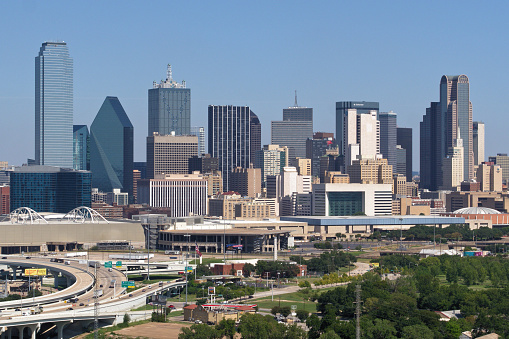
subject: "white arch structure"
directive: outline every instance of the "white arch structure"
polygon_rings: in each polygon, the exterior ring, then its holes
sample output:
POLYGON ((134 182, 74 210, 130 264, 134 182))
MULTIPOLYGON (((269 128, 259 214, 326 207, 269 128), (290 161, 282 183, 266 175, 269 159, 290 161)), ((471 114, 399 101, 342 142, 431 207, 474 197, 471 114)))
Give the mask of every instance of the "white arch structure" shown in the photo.
POLYGON ((93 209, 86 206, 80 206, 67 213, 62 219, 66 218, 71 221, 78 223, 85 223, 86 220, 88 220, 92 223, 97 223, 101 221, 106 221, 104 222, 109 223, 102 215, 93 209))
POLYGON ((18 224, 28 224, 41 223, 42 220, 47 224, 48 222, 42 216, 32 209, 28 207, 21 207, 16 209, 10 213, 10 222, 18 224))

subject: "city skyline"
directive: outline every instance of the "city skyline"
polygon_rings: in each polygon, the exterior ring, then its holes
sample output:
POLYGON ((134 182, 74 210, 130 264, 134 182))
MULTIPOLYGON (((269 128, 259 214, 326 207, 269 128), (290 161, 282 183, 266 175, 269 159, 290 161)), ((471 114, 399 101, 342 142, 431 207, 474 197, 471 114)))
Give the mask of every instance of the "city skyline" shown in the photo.
POLYGON ((67 42, 71 48, 75 65, 75 115, 73 123, 90 125, 105 95, 117 95, 130 114, 135 130, 135 161, 144 160, 148 101, 147 90, 160 75, 166 64, 175 65, 175 78, 186 80, 188 87, 193 89, 192 126, 201 126, 206 122, 207 106, 211 104, 227 104, 248 105, 257 113, 263 126, 262 144, 270 144, 270 120, 293 101, 294 89, 299 92, 299 104, 314 108, 314 131, 335 132, 330 126, 335 113, 335 102, 350 100, 367 100, 380 102, 380 110, 398 112, 398 126, 413 128, 414 171, 418 169, 418 121, 431 101, 437 98, 438 77, 444 74, 467 74, 471 84, 471 100, 474 104, 474 120, 485 122, 487 136, 501 134, 502 140, 486 139, 486 157, 508 151, 499 145, 507 143, 501 125, 496 123, 500 98, 509 86, 502 82, 506 71, 502 59, 506 45, 494 43, 503 31, 501 15, 503 8, 492 9, 473 4, 459 8, 449 4, 440 4, 441 12, 453 11, 474 24, 459 28, 433 18, 439 3, 403 5, 396 8, 375 3, 363 7, 353 4, 293 4, 289 7, 283 4, 276 4, 270 14, 257 5, 239 5, 203 4, 198 11, 195 6, 176 4, 172 6, 175 27, 192 27, 185 30, 180 28, 171 44, 161 43, 164 33, 153 33, 153 22, 161 22, 169 5, 158 2, 146 6, 101 4, 99 8, 91 8, 84 3, 67 4, 57 2, 45 5, 2 4, 3 13, 11 13, 0 25, 9 35, 2 38, 3 46, 1 73, 5 80, 0 86, 0 114, 17 118, 4 122, 1 143, 13 142, 18 146, 1 152, 0 158, 18 165, 33 157, 33 58, 33 50, 43 42, 57 37, 67 42), (208 15, 235 17, 241 13, 249 13, 247 17, 271 23, 265 28, 255 29, 244 27, 240 18, 205 28, 208 15), (348 46, 358 46, 370 42, 378 53, 343 53, 348 46), (237 53, 219 53, 229 42, 237 42, 237 53), (333 17, 339 10, 347 13, 340 25, 333 17), (455 37, 454 42, 440 34, 447 27, 455 37), (93 15, 102 23, 94 28, 86 18, 93 15), (47 23, 43 18, 51 12, 60 19, 47 23), (312 24, 302 28, 293 24, 305 19, 312 24), (83 19, 65 14, 70 11, 83 13, 83 19), (442 53, 432 53, 424 47, 432 45, 442 53), (367 23, 361 28, 351 26, 359 20, 367 23), (472 47, 467 52, 458 47, 466 44, 472 47), (24 138, 20 137, 19 130, 29 131, 24 138), (120 10, 123 15, 111 16, 120 10), (420 80, 408 82, 409 77, 420 80), (21 28, 14 32, 14 24, 21 28), (268 76, 278 81, 267 81, 268 76))

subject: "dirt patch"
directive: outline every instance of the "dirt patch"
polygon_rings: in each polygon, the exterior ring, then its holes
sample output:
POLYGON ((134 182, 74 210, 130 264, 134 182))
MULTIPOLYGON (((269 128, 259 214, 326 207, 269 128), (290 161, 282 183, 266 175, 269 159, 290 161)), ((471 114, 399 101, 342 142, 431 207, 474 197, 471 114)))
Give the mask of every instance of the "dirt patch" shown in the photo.
POLYGON ((179 335, 181 327, 190 327, 191 325, 182 324, 174 323, 160 323, 153 322, 126 328, 121 330, 115 331, 115 333, 120 335, 135 338, 148 338, 155 339, 178 338, 178 333, 179 335))

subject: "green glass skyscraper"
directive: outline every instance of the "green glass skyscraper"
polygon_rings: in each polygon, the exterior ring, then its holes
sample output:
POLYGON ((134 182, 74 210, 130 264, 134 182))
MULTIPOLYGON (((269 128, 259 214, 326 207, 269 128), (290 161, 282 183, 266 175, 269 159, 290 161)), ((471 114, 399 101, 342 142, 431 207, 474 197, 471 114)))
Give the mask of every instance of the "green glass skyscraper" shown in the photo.
POLYGON ((39 53, 35 60, 35 158, 36 164, 69 168, 73 168, 73 61, 69 54, 68 45, 64 42, 45 42, 40 49, 39 53))
POLYGON ((92 186, 103 192, 111 192, 115 188, 119 188, 124 192, 128 193, 130 199, 132 199, 133 189, 133 127, 118 98, 108 96, 104 101, 90 128, 90 168, 92 172, 92 186))

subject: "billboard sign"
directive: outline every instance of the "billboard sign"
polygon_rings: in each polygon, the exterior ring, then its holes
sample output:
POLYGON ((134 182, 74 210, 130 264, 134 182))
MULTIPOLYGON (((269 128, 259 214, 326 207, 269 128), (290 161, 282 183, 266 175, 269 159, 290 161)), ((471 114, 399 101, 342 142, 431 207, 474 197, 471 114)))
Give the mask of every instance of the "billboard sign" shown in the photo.
POLYGON ((213 286, 209 287, 208 288, 208 294, 211 295, 215 295, 215 287, 213 286))
POLYGON ((25 269, 24 272, 25 276, 45 276, 47 275, 47 271, 46 268, 40 268, 36 269, 25 269))

